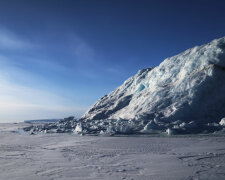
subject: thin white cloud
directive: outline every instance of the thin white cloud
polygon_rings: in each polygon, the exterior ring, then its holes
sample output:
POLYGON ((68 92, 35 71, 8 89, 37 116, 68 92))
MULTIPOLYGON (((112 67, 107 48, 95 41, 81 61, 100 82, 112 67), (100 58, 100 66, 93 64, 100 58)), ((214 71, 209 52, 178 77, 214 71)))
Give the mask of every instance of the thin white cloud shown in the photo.
POLYGON ((106 69, 105 67, 105 72, 111 73, 114 74, 120 74, 121 72, 119 68, 111 67, 107 67, 106 69))
POLYGON ((86 43, 83 41, 81 41, 77 44, 76 44, 74 52, 75 52, 75 57, 76 55, 77 60, 85 63, 89 63, 89 62, 93 61, 93 58, 95 54, 93 49, 86 43))
POLYGON ((103 60, 102 62, 101 57, 96 51, 93 47, 84 40, 74 35, 71 35, 71 43, 72 49, 74 52, 74 59, 77 65, 81 71, 80 72, 82 75, 90 79, 95 79, 100 77, 104 72, 116 75, 120 74, 120 72, 119 68, 108 66, 110 65, 104 64, 106 62, 106 58, 104 62, 103 60))
POLYGON ((0 27, 0 49, 15 50, 28 49, 34 46, 30 43, 28 39, 22 38, 10 31, 4 28, 0 27))
POLYGON ((29 119, 55 118, 61 118, 67 116, 73 115, 80 116, 86 111, 87 107, 82 107, 73 105, 73 104, 70 100, 49 92, 43 91, 28 87, 9 83, 7 80, 4 80, 4 77, 0 76, 0 122, 14 122, 29 119))
MULTIPOLYGON (((43 84, 50 86, 50 80, 39 73, 35 73, 29 70, 29 66, 37 68, 37 72, 44 71, 66 74, 71 73, 71 69, 63 66, 57 62, 44 59, 40 59, 33 54, 33 50, 35 51, 38 46, 28 39, 9 30, 0 26, 0 50, 2 50, 0 56, 0 122, 12 122, 30 119, 53 118, 59 118, 72 115, 81 116, 86 111, 88 107, 83 107, 79 105, 67 96, 59 92, 53 88, 50 90, 44 87, 43 84), (21 50, 32 50, 28 53, 17 53, 21 50), (4 53, 9 51, 14 53, 4 53)), ((92 54, 92 49, 80 41, 76 46, 76 51, 75 53, 79 58, 86 59, 92 54)))
POLYGON ((84 107, 77 105, 70 98, 66 98, 62 95, 55 94, 54 92, 43 90, 40 86, 36 86, 36 88, 32 87, 31 84, 24 85, 16 81, 16 78, 19 77, 19 79, 26 80, 26 79, 36 81, 40 81, 39 84, 42 80, 41 78, 30 73, 16 68, 17 67, 4 68, 3 70, 0 66, 0 122, 14 122, 29 119, 56 118, 60 118, 72 115, 81 116, 85 112, 88 107, 84 107))
MULTIPOLYGON (((68 54, 73 54, 74 62, 68 61, 71 66, 66 63, 62 66, 63 61, 49 60, 49 58, 55 58, 45 50, 45 54, 41 55, 40 44, 38 45, 26 38, 9 30, 0 27, 0 49, 2 53, 0 55, 0 122, 15 121, 29 119, 52 118, 64 117, 71 115, 82 115, 89 107, 83 107, 76 104, 76 96, 72 95, 73 100, 70 99, 68 94, 63 94, 64 89, 67 92, 72 93, 71 91, 56 84, 57 78, 45 77, 46 74, 50 74, 50 76, 55 76, 66 75, 65 77, 77 75, 78 77, 81 75, 90 79, 95 79, 100 77, 104 72, 117 73, 115 69, 109 68, 105 68, 94 48, 90 46, 88 42, 74 35, 75 38, 70 38, 67 33, 68 39, 69 40, 64 43, 69 46, 65 48, 68 54), (58 87, 59 91, 50 86, 58 87), (44 84, 49 87, 48 88, 44 88, 44 84), (25 50, 30 50, 27 54, 25 50), (54 83, 50 80, 54 78, 54 83), (22 54, 20 50, 24 50, 22 54), (48 59, 39 58, 44 57, 48 59)), ((52 42, 43 41, 41 47, 44 48, 48 48, 45 43, 50 44, 52 42)), ((77 101, 81 101, 79 97, 77 101)))
POLYGON ((42 119, 55 118, 62 118, 73 115, 73 116, 80 117, 87 109, 88 108, 75 107, 77 106, 72 107, 68 106, 69 107, 64 106, 54 105, 50 106, 40 105, 28 104, 24 104, 20 103, 20 104, 11 103, 7 103, 3 102, 4 103, 0 103, 0 107, 1 111, 0 116, 0 123, 18 122, 26 120, 42 119))
POLYGON ((46 59, 42 59, 30 57, 23 57, 22 60, 23 58, 23 63, 33 63, 31 64, 42 69, 48 70, 49 72, 49 70, 57 72, 71 73, 71 69, 58 63, 55 61, 51 61, 46 59))

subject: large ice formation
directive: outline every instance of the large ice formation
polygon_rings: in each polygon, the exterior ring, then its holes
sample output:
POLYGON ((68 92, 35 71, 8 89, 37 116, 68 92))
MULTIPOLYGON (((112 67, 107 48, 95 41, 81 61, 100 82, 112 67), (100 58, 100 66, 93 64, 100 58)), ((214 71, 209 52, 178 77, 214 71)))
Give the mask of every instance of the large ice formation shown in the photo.
POLYGON ((81 119, 76 120, 75 124, 78 126, 75 131, 82 131, 82 133, 97 134, 116 134, 120 133, 124 134, 137 133, 153 133, 164 132, 168 134, 187 133, 206 133, 222 131, 224 127, 224 121, 220 120, 225 117, 225 37, 215 40, 207 44, 189 49, 175 56, 165 59, 158 67, 142 69, 135 75, 126 80, 123 84, 107 95, 104 96, 99 100, 85 113, 81 119))
POLYGON ((225 117, 225 37, 213 41, 207 44, 189 49, 184 52, 172 57, 165 59, 158 67, 142 69, 138 73, 127 80, 120 86, 113 91, 96 102, 84 115, 80 120, 85 128, 90 132, 97 132, 101 130, 107 132, 113 130, 120 133, 141 132, 152 132, 161 130, 165 130, 169 128, 178 131, 184 131, 198 132, 212 128, 205 125, 211 123, 219 123, 222 118, 225 117))

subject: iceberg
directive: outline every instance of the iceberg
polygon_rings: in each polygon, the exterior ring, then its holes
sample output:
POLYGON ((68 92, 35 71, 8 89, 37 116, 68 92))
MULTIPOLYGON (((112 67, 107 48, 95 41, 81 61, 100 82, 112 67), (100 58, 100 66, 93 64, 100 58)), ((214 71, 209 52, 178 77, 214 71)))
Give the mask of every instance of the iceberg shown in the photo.
POLYGON ((225 37, 211 41, 204 45, 194 47, 172 57, 166 58, 159 66, 151 68, 146 68, 138 71, 138 73, 128 79, 120 86, 107 95, 104 96, 97 101, 80 119, 66 118, 54 124, 49 124, 37 127, 27 128, 27 130, 32 129, 32 131, 41 131, 45 130, 48 132, 53 128, 58 132, 72 132, 86 134, 107 134, 111 135, 118 134, 137 134, 166 133, 169 135, 187 133, 211 133, 220 131, 224 132, 225 120, 225 112, 225 37))
POLYGON ((107 130, 108 126, 113 127, 115 132, 124 133, 144 133, 156 131, 165 131, 169 129, 170 133, 175 130, 179 132, 190 132, 198 133, 205 132, 206 123, 215 123, 219 124, 221 118, 225 117, 225 37, 214 40, 210 43, 192 48, 172 57, 166 58, 158 67, 142 69, 135 75, 126 80, 123 84, 107 95, 104 96, 99 100, 84 114, 80 120, 88 131, 93 125, 98 127, 94 133, 107 130), (115 131, 127 125, 129 130, 115 131))

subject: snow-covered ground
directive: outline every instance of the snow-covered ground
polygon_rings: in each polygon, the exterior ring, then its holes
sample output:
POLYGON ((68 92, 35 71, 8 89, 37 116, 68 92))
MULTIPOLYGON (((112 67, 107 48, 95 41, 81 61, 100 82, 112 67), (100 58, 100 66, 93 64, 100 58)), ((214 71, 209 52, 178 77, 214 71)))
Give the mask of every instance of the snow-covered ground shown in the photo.
POLYGON ((165 137, 153 136, 106 137, 102 136, 81 136, 73 134, 62 133, 30 135, 26 134, 20 134, 12 131, 27 125, 23 123, 17 124, 0 124, 0 180, 7 180, 79 180, 84 179, 109 180, 113 179, 142 180, 161 180, 200 179, 221 180, 225 179, 225 136, 169 136, 165 137))

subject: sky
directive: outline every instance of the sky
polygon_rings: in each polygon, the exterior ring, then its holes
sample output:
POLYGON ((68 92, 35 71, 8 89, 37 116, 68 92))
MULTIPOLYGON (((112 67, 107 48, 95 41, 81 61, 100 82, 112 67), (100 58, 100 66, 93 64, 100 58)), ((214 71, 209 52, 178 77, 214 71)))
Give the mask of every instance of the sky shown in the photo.
POLYGON ((0 0, 0 122, 17 122, 25 120, 53 118, 61 118, 73 115, 78 118, 86 111, 100 98, 120 85, 128 78, 136 73, 139 69, 157 66, 166 58, 177 54, 189 48, 206 43, 214 39, 225 36, 225 0, 219 0, 37 0, 0 0))

